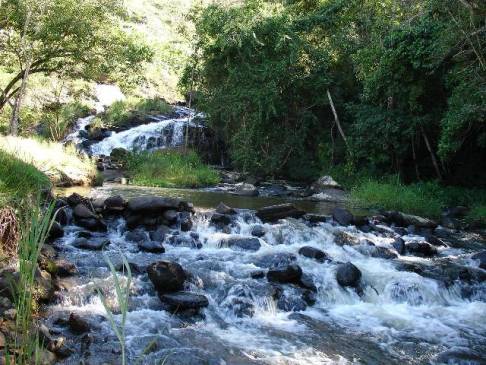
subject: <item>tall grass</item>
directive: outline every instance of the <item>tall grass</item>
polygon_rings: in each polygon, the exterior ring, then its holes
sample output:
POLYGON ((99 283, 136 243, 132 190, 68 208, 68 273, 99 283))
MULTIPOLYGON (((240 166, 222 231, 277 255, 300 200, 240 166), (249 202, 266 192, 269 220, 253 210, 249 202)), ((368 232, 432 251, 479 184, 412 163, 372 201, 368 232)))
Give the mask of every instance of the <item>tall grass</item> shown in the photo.
POLYGON ((52 222, 53 205, 51 204, 44 212, 37 204, 32 207, 27 218, 26 218, 18 248, 18 254, 19 276, 18 282, 14 284, 14 298, 16 309, 16 334, 14 347, 17 351, 15 364, 37 364, 39 361, 39 339, 33 319, 34 304, 35 298, 35 279, 37 267, 37 262, 43 245, 48 235, 52 222))
POLYGON ((219 182, 219 177, 217 172, 204 164, 196 153, 192 151, 186 153, 170 150, 160 150, 162 151, 134 153, 129 155, 126 162, 126 168, 132 183, 136 185, 160 187, 186 187, 193 188, 213 185, 219 182))
POLYGON ((121 359, 122 365, 126 365, 126 351, 125 328, 128 311, 128 305, 132 276, 129 264, 124 255, 120 251, 120 255, 122 259, 123 269, 123 274, 126 274, 127 281, 123 285, 114 266, 110 259, 105 255, 104 257, 112 275, 114 281, 115 293, 121 314, 121 320, 118 325, 115 321, 114 315, 106 301, 106 299, 99 289, 99 294, 108 317, 109 323, 118 339, 121 347, 121 359))
MULTIPOLYGON (((72 180, 77 184, 88 184, 95 175, 96 171, 95 165, 89 158, 81 156, 76 150, 74 146, 70 146, 66 147, 58 143, 43 141, 31 138, 13 137, 12 136, 4 137, 0 136, 0 148, 4 159, 13 158, 32 165, 47 176, 54 185, 64 184, 68 179, 72 180)), ((10 177, 22 176, 11 173, 10 177)))

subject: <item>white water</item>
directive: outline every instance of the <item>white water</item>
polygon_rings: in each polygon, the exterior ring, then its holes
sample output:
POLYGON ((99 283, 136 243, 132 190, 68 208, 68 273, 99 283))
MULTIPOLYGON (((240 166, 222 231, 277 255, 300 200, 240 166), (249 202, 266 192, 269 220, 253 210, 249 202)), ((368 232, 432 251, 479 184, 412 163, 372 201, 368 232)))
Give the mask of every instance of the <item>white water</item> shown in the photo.
MULTIPOLYGON (((399 362, 420 364, 432 361, 439 352, 466 349, 482 353, 486 352, 486 304, 484 300, 485 284, 476 289, 483 294, 464 299, 461 295, 461 282, 448 288, 438 281, 397 269, 396 261, 369 257, 355 247, 335 245, 333 232, 344 229, 379 246, 391 248, 391 239, 357 231, 354 227, 342 228, 323 223, 311 228, 299 220, 288 219, 274 225, 264 224, 267 234, 260 240, 262 247, 257 252, 239 251, 220 247, 220 241, 230 236, 249 236, 253 225, 261 222, 252 215, 238 218, 238 223, 229 234, 219 232, 210 226, 206 215, 199 214, 193 229, 198 234, 203 246, 201 250, 164 243, 166 254, 154 254, 136 252, 135 245, 124 240, 122 219, 113 225, 108 234, 112 243, 106 251, 115 261, 120 248, 130 261, 143 266, 161 259, 177 261, 194 276, 187 288, 207 296, 211 305, 204 310, 205 318, 181 323, 179 319, 160 309, 158 299, 153 292, 146 275, 138 276, 134 282, 132 293, 132 303, 127 322, 127 341, 132 364, 143 350, 140 340, 150 335, 164 340, 164 347, 146 357, 142 363, 150 364, 180 350, 189 349, 203 358, 215 359, 214 364, 332 364, 365 363, 388 364, 399 362), (290 253, 295 255, 304 273, 311 276, 318 290, 316 304, 301 312, 303 318, 278 309, 275 302, 269 294, 267 279, 251 279, 249 273, 262 269, 257 265, 266 254, 290 253), (336 262, 350 261, 362 271, 363 295, 359 296, 354 290, 341 288, 335 280, 336 262), (321 263, 298 255, 299 247, 310 245, 325 251, 334 262, 321 263), (235 300, 249 303, 254 309, 254 315, 239 317, 235 311, 235 300)), ((105 314, 98 296, 92 294, 93 288, 102 287, 111 292, 111 300, 115 302, 112 286, 112 279, 105 269, 98 269, 104 263, 100 253, 79 250, 71 246, 77 228, 73 226, 59 245, 65 249, 67 257, 78 265, 85 276, 66 293, 62 303, 50 308, 53 317, 74 311, 86 314, 105 314)), ((472 265, 468 255, 461 250, 441 249, 440 256, 453 255, 457 263, 467 266, 472 265)), ((432 260, 402 255, 399 260, 433 265, 432 260)), ((99 329, 100 338, 109 337, 112 332, 107 322, 102 322, 99 329)), ((99 364, 105 344, 100 344, 99 364)), ((291 293, 293 289, 287 286, 284 293, 291 293)))
POLYGON ((91 115, 90 116, 78 119, 72 132, 65 137, 63 142, 65 143, 68 142, 72 142, 77 145, 77 144, 81 143, 84 139, 80 137, 80 132, 81 130, 85 130, 85 127, 91 123, 95 117, 95 116, 91 115))
POLYGON ((189 108, 177 107, 174 111, 179 115, 176 118, 168 119, 162 116, 152 116, 154 122, 138 126, 127 130, 112 134, 111 136, 91 146, 91 151, 93 155, 110 155, 111 151, 116 148, 122 148, 132 151, 139 151, 164 148, 181 146, 184 142, 184 129, 187 125, 196 126, 191 121, 195 114, 189 108))

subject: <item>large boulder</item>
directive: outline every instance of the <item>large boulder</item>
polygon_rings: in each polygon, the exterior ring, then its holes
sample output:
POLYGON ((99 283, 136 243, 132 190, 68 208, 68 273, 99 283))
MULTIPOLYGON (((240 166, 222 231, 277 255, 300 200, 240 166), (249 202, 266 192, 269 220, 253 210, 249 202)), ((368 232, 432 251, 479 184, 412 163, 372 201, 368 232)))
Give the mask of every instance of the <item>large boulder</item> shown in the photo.
POLYGON ((153 213, 157 213, 165 211, 170 209, 177 210, 181 210, 184 204, 181 200, 174 198, 163 197, 153 196, 141 196, 129 200, 128 204, 128 208, 131 212, 140 214, 153 213))
POLYGON ((289 203, 284 204, 269 206, 258 209, 256 215, 258 218, 265 222, 274 222, 280 219, 287 218, 299 218, 303 216, 305 212, 298 209, 293 205, 289 203))
POLYGON ((237 213, 234 209, 226 205, 222 202, 220 202, 215 211, 217 212, 215 213, 226 215, 232 215, 237 213))
POLYGON ((335 221, 341 225, 346 226, 353 224, 354 218, 354 216, 346 209, 338 207, 337 207, 333 209, 332 214, 333 217, 335 221))
POLYGON ((73 213, 76 218, 82 219, 97 218, 95 214, 85 205, 81 203, 77 204, 74 208, 73 213))
POLYGON ((338 189, 342 190, 342 186, 337 183, 331 176, 325 176, 321 177, 312 184, 310 188, 313 193, 320 193, 325 190, 330 189, 338 189))
POLYGON ((479 267, 484 270, 486 270, 486 251, 482 251, 473 255, 471 258, 474 260, 478 260, 479 262, 479 267))
POLYGON ((259 192, 257 188, 252 184, 246 183, 240 183, 236 184, 235 189, 233 192, 233 194, 244 196, 258 196, 259 192))
POLYGON ((158 261, 148 266, 147 270, 148 276, 158 293, 162 293, 162 294, 174 292, 179 291, 183 289, 184 283, 187 277, 183 269, 178 263, 170 261, 158 261))
POLYGON ((208 299, 204 295, 188 292, 183 292, 182 291, 178 292, 159 295, 161 302, 168 306, 170 310, 178 311, 193 310, 198 310, 209 305, 208 299))
POLYGON ((384 213, 384 214, 388 221, 392 222, 398 225, 403 227, 414 226, 418 228, 428 228, 433 229, 437 227, 437 223, 430 219, 414 215, 404 213, 396 211, 388 211, 384 213))
POLYGON ((107 198, 104 202, 104 206, 107 211, 115 213, 116 212, 121 212, 125 210, 127 205, 127 203, 125 199, 119 195, 118 195, 107 198))
POLYGON ((298 253, 303 256, 313 259, 317 261, 322 262, 327 258, 327 255, 322 251, 318 249, 311 246, 304 246, 299 249, 298 253))
POLYGON ((98 219, 94 218, 89 218, 85 219, 77 219, 76 222, 77 225, 86 229, 93 231, 106 232, 107 230, 107 225, 102 221, 98 219))
POLYGON ((250 237, 252 238, 238 237, 230 237, 232 238, 225 239, 221 241, 221 247, 237 248, 240 249, 250 251, 257 251, 259 250, 261 246, 260 242, 258 238, 250 237))
POLYGON ((427 242, 423 241, 411 241, 406 244, 406 250, 411 253, 416 254, 427 257, 433 256, 437 254, 437 249, 433 246, 427 242))
POLYGON ((267 278, 270 282, 300 284, 301 279, 302 275, 302 269, 298 265, 292 264, 285 267, 279 267, 274 269, 270 269, 267 274, 267 278))
POLYGON ((336 279, 339 285, 346 287, 357 287, 362 275, 360 270, 356 266, 349 262, 339 265, 336 274, 336 279))

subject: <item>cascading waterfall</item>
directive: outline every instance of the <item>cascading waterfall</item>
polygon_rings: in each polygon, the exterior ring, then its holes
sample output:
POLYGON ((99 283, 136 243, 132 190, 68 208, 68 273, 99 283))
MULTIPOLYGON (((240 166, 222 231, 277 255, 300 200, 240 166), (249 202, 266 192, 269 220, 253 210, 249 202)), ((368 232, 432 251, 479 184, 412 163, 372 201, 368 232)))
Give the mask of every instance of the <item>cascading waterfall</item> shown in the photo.
MULTIPOLYGON (((372 233, 364 233, 353 227, 339 227, 326 222, 310 226, 302 220, 287 219, 275 224, 264 224, 249 211, 242 210, 232 227, 224 233, 210 225, 207 212, 198 212, 191 232, 172 231, 166 238, 164 255, 138 251, 136 244, 127 240, 124 234, 126 221, 120 219, 110 223, 107 237, 111 242, 104 252, 116 262, 120 249, 130 262, 142 268, 158 260, 175 260, 192 273, 187 289, 207 295, 209 302, 203 317, 184 319, 160 309, 160 303, 146 274, 136 276, 132 290, 131 306, 127 322, 127 342, 131 363, 149 364, 173 357, 176 364, 352 364, 358 357, 365 363, 381 364, 434 362, 439 353, 467 351, 478 354, 486 352, 486 305, 484 298, 486 287, 484 283, 477 286, 475 296, 464 296, 465 283, 458 282, 451 286, 413 272, 400 270, 395 260, 368 256, 362 246, 338 245, 335 238, 336 231, 345 231, 354 235, 362 242, 372 242, 377 247, 392 248, 392 239, 372 233), (264 279, 252 279, 251 273, 268 268, 268 262, 289 260, 299 265, 305 274, 311 277, 317 289, 316 304, 295 312, 280 310, 272 296, 272 286, 264 279), (359 294, 355 289, 341 287, 335 280, 336 263, 351 261, 362 273, 363 292, 359 294), (252 229, 260 224, 266 233, 259 240, 261 247, 258 251, 236 250, 221 246, 221 242, 230 237, 250 237, 252 229), (302 246, 312 246, 325 252, 332 261, 321 262, 298 255, 302 246), (140 358, 146 346, 153 342, 157 344, 152 351, 140 358), (201 243, 200 250, 193 247, 194 239, 201 243)), ((49 308, 51 321, 70 312, 104 315, 104 309, 94 289, 102 288, 111 302, 115 302, 111 277, 105 268, 101 253, 77 249, 71 244, 81 228, 69 225, 66 235, 58 243, 69 259, 77 264, 81 274, 60 303, 49 308)), ((108 322, 100 321, 96 329, 94 345, 100 364, 115 341, 108 322)), ((441 258, 454 257, 457 264, 475 268, 477 264, 471 261, 464 249, 439 248, 441 258)), ((413 256, 399 256, 400 261, 428 266, 430 260, 413 256)), ((297 301, 298 293, 286 288, 284 294, 290 303, 297 301)), ((410 235, 405 240, 415 240, 419 237, 410 235)))

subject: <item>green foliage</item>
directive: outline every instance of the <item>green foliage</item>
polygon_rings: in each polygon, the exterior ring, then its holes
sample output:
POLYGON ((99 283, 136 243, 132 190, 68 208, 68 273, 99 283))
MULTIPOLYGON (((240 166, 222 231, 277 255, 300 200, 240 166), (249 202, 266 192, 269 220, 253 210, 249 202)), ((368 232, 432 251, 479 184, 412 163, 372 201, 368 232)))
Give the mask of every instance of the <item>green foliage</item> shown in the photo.
POLYGON ((184 153, 178 151, 160 150, 162 151, 134 153, 129 155, 125 162, 125 166, 132 183, 136 185, 160 187, 186 187, 193 188, 213 185, 219 182, 219 178, 218 173, 209 167, 203 164, 197 154, 191 151, 184 153))
POLYGON ((86 106, 78 102, 71 102, 73 103, 63 104, 56 103, 46 106, 40 122, 42 128, 43 136, 53 141, 61 141, 68 133, 74 122, 79 118, 89 115, 90 109, 86 106))
POLYGON ((130 122, 131 119, 141 114, 151 114, 155 115, 162 114, 168 114, 172 111, 172 107, 163 99, 157 98, 150 99, 131 98, 121 101, 117 101, 110 106, 102 115, 102 119, 104 123, 110 126, 114 126, 121 127, 130 122))

